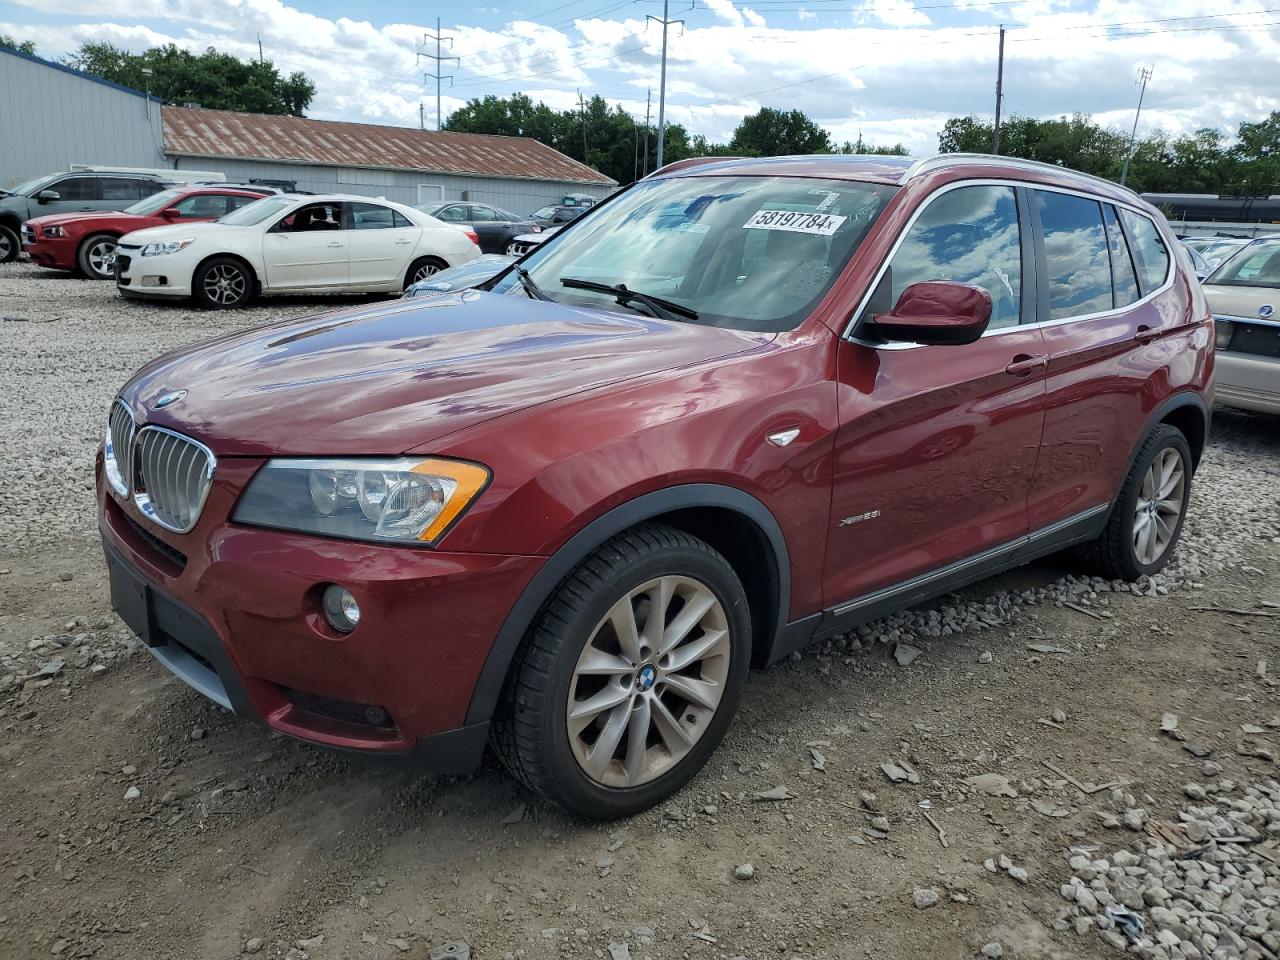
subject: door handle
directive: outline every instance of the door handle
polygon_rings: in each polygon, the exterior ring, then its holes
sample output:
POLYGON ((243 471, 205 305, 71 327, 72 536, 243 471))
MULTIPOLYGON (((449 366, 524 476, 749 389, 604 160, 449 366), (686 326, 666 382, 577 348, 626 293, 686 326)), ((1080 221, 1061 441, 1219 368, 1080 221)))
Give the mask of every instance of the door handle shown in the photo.
POLYGON ((400 239, 395 241, 395 245, 406 245, 411 243, 412 241, 408 239, 400 239))
POLYGON ((328 247, 333 248, 339 248, 343 246, 343 243, 335 241, 336 242, 331 242, 327 244, 328 247))
POLYGON ((1033 356, 1024 354, 1018 354, 1006 365, 1005 370, 1009 374, 1017 376, 1026 376, 1038 368, 1048 365, 1048 357, 1044 355, 1033 356))
POLYGON ((1143 324, 1138 326, 1133 339, 1140 344, 1145 344, 1150 342, 1160 336, 1161 332, 1159 329, 1143 324))

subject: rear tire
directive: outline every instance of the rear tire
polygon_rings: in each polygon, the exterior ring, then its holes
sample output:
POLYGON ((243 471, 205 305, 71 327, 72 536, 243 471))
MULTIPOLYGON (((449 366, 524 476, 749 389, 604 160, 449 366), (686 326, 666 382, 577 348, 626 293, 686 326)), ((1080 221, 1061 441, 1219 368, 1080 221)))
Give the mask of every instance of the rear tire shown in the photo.
POLYGON ((7 224, 0 224, 0 263, 6 263, 14 261, 17 257, 20 250, 20 241, 18 231, 7 224))
POLYGON ((1166 423, 1154 428, 1143 443, 1115 502, 1105 530, 1099 538, 1083 548, 1086 563, 1092 572, 1110 579, 1134 580, 1158 572, 1169 562, 1177 545, 1189 502, 1193 460, 1189 444, 1180 430, 1166 423))
POLYGON ((636 814, 673 795, 699 771, 725 734, 739 703, 751 656, 751 624, 745 591, 730 564, 708 544, 680 530, 648 523, 609 540, 572 572, 544 607, 514 660, 494 725, 493 746, 503 764, 529 789, 581 816, 604 820, 636 814), (662 605, 663 618, 653 621, 648 613, 662 605))
POLYGON ((428 278, 443 270, 448 268, 448 264, 440 258, 430 256, 419 258, 411 263, 405 275, 402 291, 415 283, 428 278))
POLYGON ((213 310, 234 309, 247 306, 253 298, 255 291, 255 279, 249 267, 241 261, 232 257, 221 256, 210 259, 199 266, 194 273, 192 280, 192 296, 202 308, 213 310))
POLYGON ((82 274, 91 279, 102 280, 114 279, 114 265, 118 238, 108 234, 96 234, 88 237, 81 243, 77 253, 77 264, 82 274))

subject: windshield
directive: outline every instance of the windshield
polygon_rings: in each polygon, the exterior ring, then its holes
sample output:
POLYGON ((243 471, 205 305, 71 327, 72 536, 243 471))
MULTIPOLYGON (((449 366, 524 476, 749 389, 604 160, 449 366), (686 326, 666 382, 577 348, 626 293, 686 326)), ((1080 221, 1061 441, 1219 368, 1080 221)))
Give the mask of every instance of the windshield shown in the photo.
POLYGON ((556 210, 556 206, 544 206, 530 215, 533 218, 549 218, 555 215, 556 210))
POLYGON ((37 178, 23 183, 12 189, 11 193, 15 195, 29 196, 33 195, 45 186, 55 180, 60 174, 54 174, 37 178))
POLYGON ((145 198, 125 209, 125 213, 137 215, 150 215, 160 210, 182 194, 180 190, 165 190, 145 198))
POLYGON ((217 222, 221 224, 232 225, 255 225, 261 223, 275 215, 283 213, 294 204, 296 200, 284 197, 274 196, 252 202, 221 218, 217 222))
MULTIPOLYGON (((696 313, 699 323, 755 331, 790 330, 808 316, 858 246, 896 188, 868 183, 807 178, 739 177, 682 177, 644 182, 586 216, 566 232, 528 256, 523 265, 542 292, 557 301, 625 311, 638 305, 621 306, 613 295, 562 285, 562 279, 595 281, 662 298, 696 313)), ((520 287, 510 274, 498 287, 515 293, 520 287)))
POLYGON ((1280 242, 1251 243, 1220 265, 1216 271, 1203 282, 1208 284, 1268 287, 1280 287, 1280 242))

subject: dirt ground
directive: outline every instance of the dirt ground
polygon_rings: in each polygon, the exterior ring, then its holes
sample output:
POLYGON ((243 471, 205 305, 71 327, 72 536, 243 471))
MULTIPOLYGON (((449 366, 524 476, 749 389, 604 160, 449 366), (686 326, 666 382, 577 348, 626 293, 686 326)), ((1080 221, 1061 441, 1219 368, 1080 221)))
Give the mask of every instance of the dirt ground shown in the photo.
MULTIPOLYGON (((261 957, 427 958, 433 947, 459 940, 478 958, 622 957, 645 958, 969 958, 994 941, 1008 958, 1103 957, 1116 952, 1093 935, 1055 929, 1069 846, 1124 847, 1140 835, 1103 826, 1096 812, 1111 809, 1108 791, 1086 794, 1065 780, 1124 784, 1154 819, 1175 819, 1184 784, 1203 779, 1190 745, 1207 751, 1238 782, 1277 775, 1276 761, 1240 753, 1240 725, 1257 724, 1280 746, 1280 621, 1259 603, 1280 601, 1280 536, 1231 540, 1223 569, 1169 595, 1082 595, 1075 608, 1051 601, 1017 606, 1014 621, 917 642, 925 652, 907 667, 896 663, 889 644, 856 651, 829 644, 751 678, 740 715, 706 770, 669 804, 626 822, 584 825, 533 801, 491 760, 472 778, 441 778, 295 743, 227 714, 172 678, 142 651, 98 673, 66 667, 46 686, 30 682, 0 697, 0 958, 235 958, 254 946, 261 957), (965 778, 990 772, 1006 775, 1020 796, 990 796, 965 786, 965 778), (1002 854, 1027 871, 1028 883, 984 869, 983 860, 1002 854), (904 760, 919 773, 919 783, 890 783, 880 764, 904 760), (1177 713, 1186 742, 1159 733, 1165 712, 1177 713), (917 888, 934 888, 941 901, 925 910, 912 904, 917 888), (753 795, 780 786, 794 798, 762 801, 753 795), (749 862, 755 876, 737 881, 734 868, 749 862), (1214 606, 1251 611, 1240 615, 1195 609, 1214 606)), ((47 543, 0 541, 0 649, 102 623, 113 630, 104 568, 91 525, 47 543)), ((1197 495, 1231 499, 1237 464, 1248 461, 1270 478, 1240 508, 1275 532, 1280 521, 1280 420, 1220 411, 1197 495)), ((1070 570, 1058 558, 970 588, 964 598, 979 601, 1052 585, 1070 570)))

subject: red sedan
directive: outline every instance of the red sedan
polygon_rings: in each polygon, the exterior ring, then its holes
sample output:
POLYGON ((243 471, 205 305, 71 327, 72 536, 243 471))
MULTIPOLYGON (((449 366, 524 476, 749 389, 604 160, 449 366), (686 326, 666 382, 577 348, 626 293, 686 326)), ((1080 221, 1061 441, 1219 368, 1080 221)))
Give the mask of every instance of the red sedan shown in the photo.
POLYGON ((92 279, 110 280, 114 274, 115 247, 119 237, 132 231, 169 224, 215 220, 274 191, 266 188, 209 186, 165 190, 145 198, 125 210, 51 215, 27 220, 22 227, 24 248, 34 262, 48 268, 78 271, 92 279))

